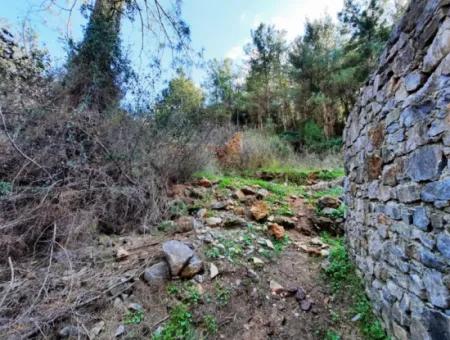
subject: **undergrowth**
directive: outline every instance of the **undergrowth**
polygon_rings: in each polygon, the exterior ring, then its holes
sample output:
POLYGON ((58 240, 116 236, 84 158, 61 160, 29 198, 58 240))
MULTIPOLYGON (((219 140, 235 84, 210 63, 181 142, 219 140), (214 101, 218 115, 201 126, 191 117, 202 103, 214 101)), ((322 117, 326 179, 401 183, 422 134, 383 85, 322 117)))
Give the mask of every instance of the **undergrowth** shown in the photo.
MULTIPOLYGON (((358 325, 364 338, 370 340, 389 340, 380 322, 374 314, 369 300, 364 291, 364 286, 362 280, 357 274, 356 269, 349 256, 342 238, 333 238, 327 234, 322 234, 322 240, 330 246, 329 265, 324 269, 324 273, 336 298, 341 299, 347 298, 352 302, 349 311, 349 318, 359 315, 358 325)), ((328 333, 326 339, 339 339, 340 337, 334 333, 328 333)))
POLYGON ((192 340, 197 339, 196 334, 192 319, 192 315, 189 311, 187 306, 183 304, 178 304, 180 305, 175 306, 170 313, 170 317, 168 321, 165 325, 163 329, 158 331, 153 335, 152 340, 172 340, 177 339, 192 340))

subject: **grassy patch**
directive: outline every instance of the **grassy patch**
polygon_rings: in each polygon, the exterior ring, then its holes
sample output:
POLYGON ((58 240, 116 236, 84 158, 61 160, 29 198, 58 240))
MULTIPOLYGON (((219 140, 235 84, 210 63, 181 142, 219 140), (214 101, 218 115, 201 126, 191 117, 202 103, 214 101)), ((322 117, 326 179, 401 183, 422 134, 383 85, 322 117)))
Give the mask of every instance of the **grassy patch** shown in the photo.
POLYGON ((202 298, 200 293, 195 284, 189 281, 187 281, 180 283, 170 283, 167 287, 167 293, 170 295, 175 297, 180 300, 187 305, 196 305, 201 302, 202 298))
MULTIPOLYGON (((348 317, 350 318, 355 315, 359 314, 360 316, 358 323, 360 329, 365 339, 372 340, 383 340, 388 338, 382 327, 380 322, 373 313, 370 302, 365 294, 363 283, 356 273, 356 269, 350 259, 342 238, 333 238, 328 235, 324 234, 321 239, 326 243, 330 245, 329 265, 324 271, 326 278, 330 284, 333 291, 337 298, 346 298, 350 300, 351 304, 348 317)), ((327 339, 340 339, 335 337, 327 337, 327 339)))
POLYGON ((215 293, 217 304, 221 307, 225 306, 229 303, 231 296, 231 290, 228 288, 218 283, 216 283, 215 288, 215 293))
POLYGON ((213 315, 208 315, 210 314, 203 316, 203 323, 206 330, 209 335, 213 335, 217 333, 218 329, 218 327, 216 319, 213 315))
POLYGON ((123 321, 125 325, 134 325, 139 324, 143 321, 144 317, 144 312, 142 311, 128 311, 125 315, 123 321))
POLYGON ((165 325, 163 329, 153 335, 152 340, 170 340, 177 339, 192 340, 197 339, 196 333, 192 322, 192 315, 189 311, 186 305, 181 304, 174 307, 170 313, 170 317, 168 321, 165 325))

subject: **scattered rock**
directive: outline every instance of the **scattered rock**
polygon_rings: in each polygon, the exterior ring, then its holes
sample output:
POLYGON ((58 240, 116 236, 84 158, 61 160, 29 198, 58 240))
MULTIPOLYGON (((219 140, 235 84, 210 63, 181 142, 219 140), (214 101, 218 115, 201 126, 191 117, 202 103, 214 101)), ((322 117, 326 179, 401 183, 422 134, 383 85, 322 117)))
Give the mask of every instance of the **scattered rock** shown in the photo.
POLYGON ((314 227, 318 232, 325 231, 329 232, 330 234, 334 236, 343 234, 343 229, 342 225, 341 225, 332 219, 324 216, 314 216, 310 219, 314 227))
POLYGON ((247 227, 247 221, 244 219, 237 216, 231 215, 233 216, 228 216, 225 220, 223 224, 223 227, 226 228, 247 227))
POLYGON ((352 322, 356 322, 360 320, 362 316, 360 313, 356 314, 351 320, 352 322))
POLYGON ((131 303, 128 305, 128 309, 134 311, 139 312, 143 312, 144 310, 143 306, 137 303, 131 303))
POLYGON ((282 226, 287 229, 292 229, 296 227, 296 221, 291 218, 284 216, 274 216, 272 220, 272 222, 273 222, 282 226))
POLYGON ((216 266, 212 263, 210 263, 209 272, 210 270, 210 279, 212 280, 219 274, 219 270, 218 270, 217 266, 216 266))
POLYGON ((283 292, 284 291, 284 287, 280 284, 277 282, 273 280, 270 281, 270 286, 271 292, 275 294, 279 294, 283 292))
POLYGON ((195 188, 190 188, 189 193, 190 197, 197 199, 203 199, 206 195, 206 189, 202 187, 197 187, 195 188))
POLYGON ((175 240, 171 240, 163 243, 162 248, 166 259, 169 265, 170 271, 173 276, 178 276, 183 268, 188 262, 194 254, 191 248, 190 248, 185 244, 179 241, 175 240))
POLYGON ((281 226, 275 223, 271 223, 268 225, 268 229, 269 233, 277 239, 281 239, 284 237, 285 233, 285 229, 281 226))
POLYGON ((205 188, 209 188, 213 186, 211 185, 213 185, 211 181, 205 178, 202 178, 198 180, 195 184, 198 186, 204 187, 205 188))
POLYGON ((312 306, 312 302, 308 299, 305 299, 301 300, 300 304, 300 308, 304 311, 308 311, 310 310, 312 306))
POLYGON ((119 261, 125 260, 129 256, 129 252, 125 249, 123 247, 119 247, 116 252, 116 259, 119 261))
POLYGON ((191 278, 203 270, 203 263, 201 259, 197 256, 193 255, 186 266, 182 271, 180 276, 183 278, 191 278))
POLYGON ((202 208, 198 210, 196 214, 197 218, 203 219, 205 217, 207 213, 207 209, 206 208, 202 208))
POLYGON ((105 324, 105 322, 103 321, 99 321, 93 326, 89 332, 89 338, 92 339, 96 337, 103 331, 105 324))
POLYGON ((306 298, 306 294, 304 290, 302 289, 304 288, 299 287, 296 292, 295 294, 295 298, 299 303, 306 298))
POLYGON ((271 241, 267 239, 265 239, 265 243, 267 247, 273 250, 274 249, 274 245, 273 245, 272 241, 271 241))
POLYGON ((194 224, 194 219, 190 216, 182 216, 176 220, 175 225, 176 223, 176 228, 175 232, 178 233, 183 233, 188 232, 193 230, 194 224))
POLYGON ((269 209, 268 205, 264 202, 263 201, 259 201, 255 203, 254 203, 250 210, 251 213, 253 218, 257 221, 261 221, 265 219, 268 215, 269 213, 269 209))
POLYGON ((169 279, 170 279, 170 273, 168 265, 165 261, 162 261, 144 270, 144 280, 148 283, 152 285, 153 284, 159 284, 169 279))
POLYGON ((215 202, 210 205, 210 209, 215 210, 223 210, 227 208, 230 204, 230 202, 228 201, 218 201, 220 202, 215 202))
POLYGON ((116 330, 115 333, 115 338, 120 337, 125 334, 126 330, 124 325, 119 325, 116 330))
POLYGON ((262 199, 267 198, 265 197, 269 196, 270 192, 268 190, 264 189, 259 189, 258 191, 257 189, 256 196, 257 198, 262 199))
POLYGON ((110 283, 108 287, 108 291, 110 295, 115 296, 119 295, 122 293, 130 291, 132 287, 131 281, 124 277, 121 277, 115 280, 114 280, 110 283))
POLYGON ((208 226, 213 227, 219 226, 222 222, 222 219, 218 217, 210 217, 205 220, 205 221, 208 226))
POLYGON ((241 201, 241 202, 246 200, 246 196, 244 192, 242 190, 238 190, 233 193, 232 197, 240 201, 241 201))
POLYGON ((264 263, 260 258, 256 257, 252 257, 252 262, 256 265, 264 265, 264 263))
POLYGON ((320 198, 319 198, 317 203, 319 208, 321 209, 328 208, 338 208, 341 204, 342 202, 337 198, 330 196, 324 196, 320 198))
POLYGON ((257 195, 258 190, 248 186, 246 186, 244 187, 243 187, 240 191, 246 195, 248 196, 249 195, 257 195))
POLYGON ((64 327, 58 332, 58 333, 60 337, 65 338, 71 338, 69 337, 78 338, 80 335, 80 330, 77 326, 69 325, 64 327))

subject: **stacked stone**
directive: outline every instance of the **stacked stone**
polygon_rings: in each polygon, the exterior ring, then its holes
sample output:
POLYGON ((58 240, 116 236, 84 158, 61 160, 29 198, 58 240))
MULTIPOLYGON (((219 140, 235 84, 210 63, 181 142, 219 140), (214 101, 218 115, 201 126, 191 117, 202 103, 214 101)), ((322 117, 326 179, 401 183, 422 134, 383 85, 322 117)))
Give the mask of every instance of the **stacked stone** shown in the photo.
POLYGON ((450 339, 450 165, 448 161, 450 157, 450 0, 414 0, 411 4, 404 17, 393 33, 386 49, 380 59, 379 67, 362 90, 358 101, 348 119, 345 132, 345 160, 347 177, 345 182, 346 202, 349 208, 346 225, 346 235, 350 251, 365 282, 367 293, 373 303, 375 311, 382 319, 389 333, 399 339, 450 339))

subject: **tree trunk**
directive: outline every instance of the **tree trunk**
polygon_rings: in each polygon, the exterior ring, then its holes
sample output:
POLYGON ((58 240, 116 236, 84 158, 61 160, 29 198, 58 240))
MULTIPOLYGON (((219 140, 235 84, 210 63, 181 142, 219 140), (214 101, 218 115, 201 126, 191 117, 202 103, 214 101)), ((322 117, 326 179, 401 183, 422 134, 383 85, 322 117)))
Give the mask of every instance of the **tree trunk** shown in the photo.
POLYGON ((124 67, 121 54, 120 37, 120 24, 125 0, 96 0, 86 28, 83 40, 79 45, 75 47, 73 53, 68 62, 68 72, 65 83, 69 91, 71 105, 77 107, 81 105, 90 110, 101 111, 118 104, 121 94, 118 78, 124 67))

